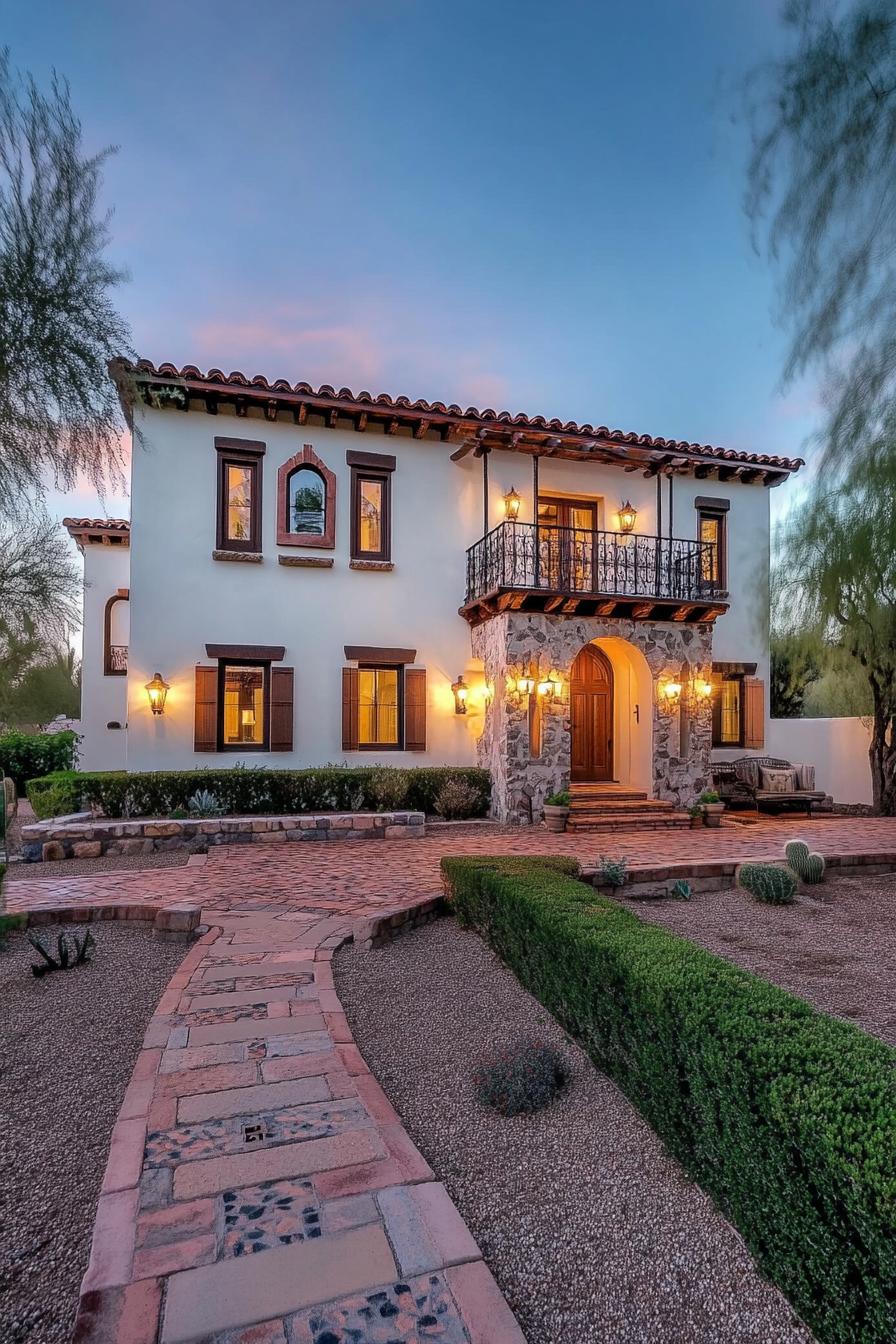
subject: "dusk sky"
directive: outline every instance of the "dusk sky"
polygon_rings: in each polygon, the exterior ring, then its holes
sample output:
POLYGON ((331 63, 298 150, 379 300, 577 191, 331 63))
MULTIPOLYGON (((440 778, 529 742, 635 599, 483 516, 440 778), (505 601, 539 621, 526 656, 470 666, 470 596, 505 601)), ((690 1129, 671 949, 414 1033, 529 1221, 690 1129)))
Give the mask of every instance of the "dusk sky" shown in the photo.
MULTIPOLYGON (((742 205, 748 145, 740 88, 746 70, 780 50, 782 32, 775 0, 635 0, 631 4, 469 0, 310 0, 139 6, 91 0, 81 4, 0 0, 0 33, 16 65, 45 82, 53 66, 68 78, 89 147, 121 146, 105 173, 116 257, 132 274, 119 297, 141 355, 177 362, 546 415, 749 450, 798 455, 812 426, 812 387, 778 390, 786 337, 774 321, 774 275, 753 251, 742 205)), ((93 492, 49 500, 54 514, 104 512, 93 492)), ((127 501, 112 494, 104 511, 127 514, 127 501)))

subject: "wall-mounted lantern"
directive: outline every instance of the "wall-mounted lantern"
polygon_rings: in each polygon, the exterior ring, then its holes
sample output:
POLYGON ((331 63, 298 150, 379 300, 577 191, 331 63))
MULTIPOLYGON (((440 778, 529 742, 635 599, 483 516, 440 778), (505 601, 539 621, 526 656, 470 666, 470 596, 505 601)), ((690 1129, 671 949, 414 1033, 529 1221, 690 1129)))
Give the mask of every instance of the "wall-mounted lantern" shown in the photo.
POLYGON ((518 517, 522 501, 521 497, 516 491, 513 486, 503 497, 505 511, 505 518, 509 521, 516 521, 518 517))
POLYGON ((519 678, 517 682, 517 690, 522 695, 531 695, 535 687, 535 680, 530 676, 526 675, 519 678))
POLYGON ((677 708, 680 703, 683 688, 680 682, 670 680, 659 683, 659 694, 662 705, 671 711, 677 708))
POLYGON ((691 694, 694 704, 698 706, 707 702, 711 699, 713 691, 713 687, 711 682, 701 677, 695 677, 691 683, 691 694))
POLYGON ((462 673, 451 686, 455 702, 455 713, 459 715, 463 715, 467 713, 467 701, 469 688, 465 682, 462 673))
POLYGON ((163 680, 160 673, 156 672, 151 681, 145 684, 145 689, 147 693, 151 710, 153 715, 161 716, 164 712, 167 693, 170 688, 169 684, 163 680))
POLYGON ((634 528, 637 516, 637 509, 632 505, 630 501, 626 500, 620 508, 618 516, 620 532, 624 534, 630 534, 634 528))
POLYGON ((551 700, 559 697, 562 688, 562 684, 557 677, 549 677, 539 681, 537 688, 539 696, 545 699, 551 700))

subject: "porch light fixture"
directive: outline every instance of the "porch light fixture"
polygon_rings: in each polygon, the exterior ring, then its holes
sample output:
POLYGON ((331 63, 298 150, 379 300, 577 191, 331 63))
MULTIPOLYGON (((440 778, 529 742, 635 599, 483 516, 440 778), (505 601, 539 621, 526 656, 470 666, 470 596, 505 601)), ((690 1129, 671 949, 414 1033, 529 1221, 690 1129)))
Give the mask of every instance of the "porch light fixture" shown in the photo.
POLYGON ((681 683, 673 681, 669 681, 661 684, 660 689, 660 693, 664 702, 668 708, 673 709, 679 705, 682 693, 682 687, 681 683))
POLYGON ((503 497, 505 511, 505 518, 509 521, 516 521, 518 517, 522 501, 521 497, 516 491, 513 486, 503 497))
POLYGON ((695 678, 692 682, 692 692, 695 702, 699 704, 710 699, 713 692, 713 688, 711 682, 702 678, 695 678))
POLYGON ((525 695, 531 695, 535 687, 535 680, 530 676, 523 676, 518 679, 517 684, 517 689, 520 694, 525 695))
POLYGON ((170 688, 169 684, 162 678, 160 673, 156 672, 151 681, 144 685, 148 696, 152 715, 161 716, 164 712, 167 693, 170 688))
POLYGON ((539 696, 548 699, 553 699, 559 696, 561 688, 560 680, 550 677, 539 682, 537 687, 539 696))
POLYGON ((467 713, 467 701, 469 688, 465 682, 462 673, 451 686, 455 702, 455 713, 459 715, 463 715, 467 713))
POLYGON ((619 524, 619 530, 624 534, 629 534, 633 531, 635 524, 637 515, 637 511, 630 501, 626 500, 621 507, 618 514, 619 524))

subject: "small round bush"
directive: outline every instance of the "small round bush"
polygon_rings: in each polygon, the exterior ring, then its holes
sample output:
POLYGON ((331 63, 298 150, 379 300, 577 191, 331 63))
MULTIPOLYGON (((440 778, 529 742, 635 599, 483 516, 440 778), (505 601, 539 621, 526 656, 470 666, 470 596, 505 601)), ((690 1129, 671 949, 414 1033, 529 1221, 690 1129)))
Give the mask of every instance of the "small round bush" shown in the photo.
POLYGON ((467 781, 460 778, 450 778, 442 784, 436 797, 434 805, 436 813, 446 820, 459 820, 468 819, 477 815, 481 806, 481 798, 480 791, 467 781))
POLYGON ((568 1071, 562 1055, 553 1047, 538 1042, 526 1041, 502 1048, 484 1059, 473 1075, 477 1098, 483 1104, 506 1116, 533 1113, 545 1107, 557 1097, 568 1079, 568 1071))

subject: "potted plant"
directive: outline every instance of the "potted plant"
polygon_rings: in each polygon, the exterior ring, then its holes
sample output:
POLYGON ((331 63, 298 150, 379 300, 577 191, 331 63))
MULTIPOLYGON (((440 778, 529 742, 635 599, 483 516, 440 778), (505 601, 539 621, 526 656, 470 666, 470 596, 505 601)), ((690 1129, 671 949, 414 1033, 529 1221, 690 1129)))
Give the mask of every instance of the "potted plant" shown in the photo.
POLYGON ((570 808, 570 794, 568 790, 561 790, 550 795, 546 798, 543 808, 544 819, 547 830, 553 832, 564 832, 570 808))
POLYGON ((690 820, 691 829, 695 829, 703 826, 703 806, 698 802, 687 809, 690 820))
POLYGON ((720 799, 719 794, 712 789, 701 793, 699 800, 705 825, 712 827, 719 827, 725 804, 720 799))

